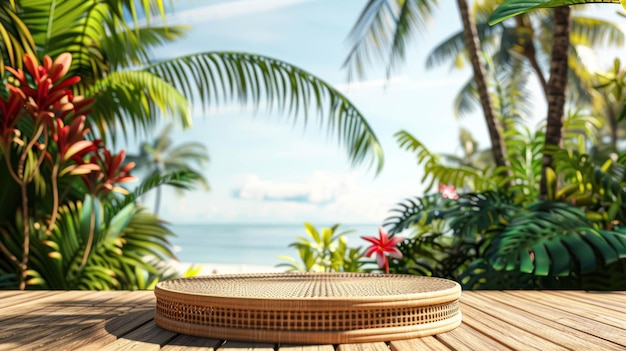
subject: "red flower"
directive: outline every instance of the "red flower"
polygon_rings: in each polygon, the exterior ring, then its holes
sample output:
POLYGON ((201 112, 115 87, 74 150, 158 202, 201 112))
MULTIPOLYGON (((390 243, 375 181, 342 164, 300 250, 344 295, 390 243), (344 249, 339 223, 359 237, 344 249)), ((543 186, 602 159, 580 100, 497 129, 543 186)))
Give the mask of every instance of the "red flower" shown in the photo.
POLYGON ((12 142, 14 135, 20 132, 15 128, 22 115, 24 100, 17 94, 10 92, 7 102, 0 98, 0 145, 7 145, 12 142))
POLYGON ((377 262, 380 268, 385 270, 385 273, 389 274, 389 266, 387 256, 387 252, 392 257, 399 259, 403 257, 402 253, 395 246, 404 240, 404 238, 400 236, 389 237, 388 233, 381 227, 379 229, 379 238, 373 237, 363 237, 361 238, 373 244, 369 247, 368 247, 364 255, 370 258, 372 254, 376 254, 377 262))
POLYGON ((86 139, 86 136, 90 130, 85 124, 86 118, 82 115, 74 119, 66 126, 61 118, 56 119, 56 133, 52 133, 52 137, 58 146, 58 151, 61 159, 64 161, 71 159, 82 158, 89 152, 98 150, 94 142, 86 139))
POLYGON ((93 100, 74 96, 69 88, 80 81, 80 77, 76 76, 65 78, 70 68, 72 61, 72 56, 68 53, 61 53, 54 62, 48 55, 44 57, 43 64, 39 65, 36 58, 29 54, 25 54, 24 65, 26 72, 21 69, 14 69, 7 66, 8 71, 13 74, 18 82, 17 85, 7 85, 8 90, 22 98, 27 111, 36 121, 44 123, 50 130, 54 127, 52 121, 54 117, 64 118, 71 113, 85 113, 86 108, 93 100), (26 71, 32 78, 32 83, 27 77, 26 71))
POLYGON ((96 155, 92 155, 89 163, 99 165, 100 171, 86 174, 82 176, 83 180, 89 189, 91 194, 102 194, 112 191, 125 194, 128 192, 123 188, 115 186, 118 183, 134 181, 138 178, 130 175, 130 171, 135 165, 134 161, 122 166, 125 155, 124 149, 117 155, 113 154, 107 149, 103 147, 101 149, 102 153, 98 152, 96 155))
POLYGON ((441 184, 439 184, 439 191, 442 195, 443 198, 454 199, 452 200, 457 200, 459 197, 455 190, 455 187, 451 185, 441 184))

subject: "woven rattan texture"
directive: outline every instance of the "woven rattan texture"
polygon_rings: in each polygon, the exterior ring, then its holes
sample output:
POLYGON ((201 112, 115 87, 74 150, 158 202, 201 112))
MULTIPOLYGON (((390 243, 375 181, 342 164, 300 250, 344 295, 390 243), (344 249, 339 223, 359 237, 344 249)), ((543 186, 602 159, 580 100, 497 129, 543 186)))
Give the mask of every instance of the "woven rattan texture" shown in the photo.
POLYGON ((159 283, 155 292, 157 299, 155 320, 159 326, 173 331, 206 337, 267 342, 325 343, 372 341, 386 341, 433 334, 449 330, 459 325, 461 320, 459 307, 460 287, 454 282, 442 279, 412 276, 338 273, 228 275, 181 279, 159 283))
POLYGON ((397 275, 351 274, 347 273, 319 274, 280 273, 276 274, 223 275, 172 280, 160 283, 159 288, 176 292, 203 295, 270 299, 274 298, 287 299, 322 297, 326 298, 379 297, 390 297, 440 291, 455 288, 457 284, 448 280, 433 278, 397 275))

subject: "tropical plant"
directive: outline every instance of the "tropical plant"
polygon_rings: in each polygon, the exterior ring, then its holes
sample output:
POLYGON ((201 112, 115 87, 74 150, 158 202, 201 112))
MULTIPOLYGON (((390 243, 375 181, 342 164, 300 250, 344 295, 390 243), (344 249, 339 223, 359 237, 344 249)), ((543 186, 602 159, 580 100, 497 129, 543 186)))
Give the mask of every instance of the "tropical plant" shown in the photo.
POLYGON ((315 272, 357 272, 364 271, 362 267, 365 263, 360 260, 363 255, 360 247, 356 248, 348 247, 346 235, 352 231, 347 231, 336 233, 339 223, 329 228, 322 228, 320 233, 312 224, 304 222, 304 226, 308 237, 297 236, 297 241, 288 246, 297 249, 300 261, 292 257, 284 256, 278 257, 288 262, 281 263, 276 266, 281 267, 285 267, 290 271, 315 272))
MULTIPOLYGON (((162 131, 151 144, 145 142, 141 144, 139 154, 137 155, 127 155, 127 161, 135 163, 137 171, 144 171, 148 178, 158 175, 164 175, 176 172, 183 171, 194 174, 197 183, 207 190, 209 189, 209 183, 199 170, 193 168, 194 164, 201 167, 208 161, 208 156, 205 144, 197 142, 189 142, 174 146, 170 134, 173 126, 169 123, 162 131)), ((153 210, 155 214, 159 213, 161 194, 161 189, 160 187, 155 190, 156 194, 153 210)), ((182 191, 178 191, 179 195, 182 195, 182 191)))
POLYGON ((396 233, 409 226, 417 228, 418 232, 399 247, 405 257, 392 267, 392 272, 440 276, 459 281, 467 289, 495 288, 500 289, 533 288, 626 289, 626 273, 618 262, 626 260, 626 236, 622 230, 597 229, 581 210, 566 202, 558 201, 538 201, 525 206, 505 194, 489 192, 461 194, 458 200, 436 200, 434 195, 408 200, 400 204, 399 215, 389 219, 390 232, 396 233), (586 278, 601 272, 608 279, 604 280, 599 278, 590 281, 586 278))
POLYGON ((604 135, 608 136, 608 142, 602 140, 594 146, 596 147, 595 154, 605 158, 619 151, 618 146, 618 139, 625 136, 622 122, 626 116, 626 70, 622 67, 620 59, 616 58, 612 67, 609 71, 596 74, 596 83, 594 86, 594 92, 596 97, 594 105, 594 110, 597 114, 606 116, 604 135))
POLYGON ((10 48, 20 47, 25 52, 33 42, 33 50, 39 55, 47 54, 53 56, 69 50, 74 60, 69 74, 80 76, 82 81, 74 87, 74 93, 97 98, 89 118, 93 126, 99 130, 100 138, 115 138, 116 134, 105 132, 121 127, 121 133, 149 131, 159 117, 175 117, 185 126, 191 126, 190 103, 200 102, 204 108, 233 100, 245 105, 249 104, 257 108, 265 100, 270 109, 276 108, 304 121, 315 111, 321 126, 327 127, 348 150, 350 160, 355 164, 369 158, 379 172, 383 164, 381 145, 361 112, 342 94, 327 83, 306 71, 282 61, 263 56, 236 52, 203 52, 182 57, 154 60, 151 54, 152 49, 180 38, 187 27, 166 25, 166 2, 162 0, 138 1, 116 0, 98 0, 94 1, 16 0, 1 8, 9 14, 0 18, 0 28, 18 28, 22 36, 16 34, 6 37, 2 55, 6 60, 13 56, 10 48))
MULTIPOLYGON (((571 12, 569 5, 578 4, 581 2, 548 0, 540 0, 528 2, 517 0, 507 0, 495 10, 489 23, 493 25, 515 16, 540 8, 554 8, 554 20, 552 42, 552 53, 550 67, 550 77, 547 88, 548 109, 545 144, 548 149, 561 146, 562 137, 561 133, 563 120, 566 93, 568 54, 570 46, 571 12)), ((553 159, 549 153, 545 153, 542 163, 541 194, 544 198, 548 191, 547 186, 548 168, 552 167, 553 159)))
POLYGON ((67 76, 72 59, 70 54, 62 54, 54 61, 46 55, 41 65, 32 55, 25 55, 24 70, 7 67, 13 78, 8 85, 9 97, 0 99, 0 142, 3 180, 3 191, 0 197, 2 212, 0 219, 0 274, 3 287, 13 288, 84 289, 132 288, 145 285, 142 279, 150 274, 159 275, 158 271, 146 261, 147 257, 174 258, 167 238, 173 234, 155 217, 133 203, 137 196, 158 185, 167 184, 187 188, 196 175, 182 172, 165 177, 154 177, 143 183, 131 194, 118 184, 135 179, 128 172, 134 167, 132 163, 123 165, 125 151, 116 154, 107 149, 101 140, 89 138, 90 128, 85 114, 89 109, 91 100, 72 94, 70 89, 80 78, 67 76), (16 192, 19 201, 15 202, 12 191, 16 192))
MULTIPOLYGON (((399 213, 386 221, 390 233, 399 233, 410 228, 412 234, 399 246, 404 258, 393 263, 391 272, 441 276, 459 281, 467 288, 555 288, 626 289, 626 272, 623 268, 626 260, 625 209, 623 202, 626 168, 626 153, 614 160, 610 159, 599 165, 595 164, 592 157, 585 153, 585 143, 579 143, 579 150, 556 148, 548 151, 554 159, 555 171, 549 168, 547 200, 538 201, 541 161, 543 153, 543 133, 538 132, 534 136, 519 134, 514 138, 507 138, 512 166, 511 172, 520 181, 505 190, 496 184, 479 192, 469 191, 458 195, 458 200, 444 194, 435 194, 404 200, 394 211, 399 213), (562 183, 557 184, 557 173, 562 183)), ((464 178, 458 170, 429 166, 425 163, 426 175, 442 184, 464 178)), ((422 155, 430 155, 430 165, 437 164, 437 158, 420 145, 422 155)), ((579 126, 576 117, 570 117, 570 126, 579 126)), ((460 181, 459 184, 472 184, 472 176, 460 181)), ((490 177, 487 173, 481 181, 485 182, 490 177)), ((403 141, 410 140, 407 135, 402 135, 403 141)))

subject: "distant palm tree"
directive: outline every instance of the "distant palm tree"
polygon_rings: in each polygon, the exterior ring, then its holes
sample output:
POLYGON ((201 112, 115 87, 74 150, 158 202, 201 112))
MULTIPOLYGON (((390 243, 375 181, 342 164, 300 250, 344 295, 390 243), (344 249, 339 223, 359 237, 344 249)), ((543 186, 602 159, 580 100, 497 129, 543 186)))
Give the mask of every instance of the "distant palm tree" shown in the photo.
MULTIPOLYGON (((426 29, 426 24, 438 4, 436 0, 369 0, 362 11, 350 34, 352 46, 344 65, 348 67, 350 78, 353 73, 363 77, 365 63, 371 60, 371 55, 387 64, 388 73, 405 56, 406 46, 412 35, 426 29)), ((490 139, 494 162, 498 166, 508 166, 506 146, 503 139, 500 121, 497 117, 488 90, 485 68, 482 61, 481 46, 475 22, 469 11, 467 0, 457 0, 458 9, 463 25, 465 43, 474 74, 474 78, 490 139)), ((508 167, 501 168, 506 174, 508 167)))
MULTIPOLYGON (((209 160, 209 158, 206 146, 198 142, 188 142, 177 145, 173 145, 170 135, 173 126, 169 123, 154 140, 151 144, 146 142, 142 143, 140 150, 138 155, 127 155, 127 161, 136 163, 136 170, 146 172, 146 178, 150 178, 158 175, 163 176, 174 172, 185 171, 189 173, 200 186, 207 190, 210 188, 208 182, 200 170, 195 169, 193 165, 203 167, 209 160)), ((153 212, 158 215, 161 201, 161 186, 156 188, 156 197, 153 212)), ((177 193, 182 196, 183 189, 176 188, 177 193)))
MULTIPOLYGON (((484 52, 491 57, 495 65, 505 73, 496 78, 501 85, 513 79, 520 79, 524 81, 533 76, 537 78, 543 91, 544 96, 547 97, 547 71, 552 50, 551 40, 554 24, 552 11, 545 9, 517 16, 513 20, 499 23, 491 26, 487 23, 493 11, 504 0, 486 0, 475 3, 473 11, 484 52)), ((604 20, 587 16, 583 13, 574 12, 571 17, 570 48, 568 78, 568 98, 575 101, 587 103, 591 101, 590 90, 594 78, 583 62, 580 48, 596 49, 607 46, 618 47, 624 44, 624 33, 618 24, 604 20)), ((458 31, 443 41, 428 54, 426 68, 432 68, 444 63, 450 63, 454 69, 463 67, 467 54, 462 31, 458 31)), ((477 98, 474 84, 466 84, 456 100, 467 102, 475 102, 477 98)), ((474 104, 465 103, 457 106, 457 113, 473 112, 474 104)), ((525 94, 529 94, 526 87, 525 94)))

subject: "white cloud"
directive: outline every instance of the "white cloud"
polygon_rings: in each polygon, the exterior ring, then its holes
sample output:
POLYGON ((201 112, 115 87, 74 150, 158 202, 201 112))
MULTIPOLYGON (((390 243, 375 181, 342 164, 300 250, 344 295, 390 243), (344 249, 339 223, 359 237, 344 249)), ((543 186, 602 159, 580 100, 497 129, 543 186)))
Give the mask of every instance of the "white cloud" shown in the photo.
POLYGON ((251 14, 256 14, 270 11, 281 8, 297 5, 312 0, 238 0, 220 3, 173 13, 167 17, 168 22, 172 23, 191 24, 199 22, 230 19, 241 16, 251 14))
POLYGON ((260 179, 256 174, 248 175, 243 182, 234 192, 234 197, 244 200, 279 201, 316 204, 321 205, 334 202, 339 196, 355 186, 354 181, 354 175, 348 174, 331 175, 324 172, 317 172, 300 182, 280 182, 260 179))
MULTIPOLYGON (((409 196, 421 193, 419 184, 414 188, 408 189, 404 186, 375 186, 373 180, 365 180, 353 173, 341 173, 333 174, 322 172, 316 172, 298 182, 275 181, 265 180, 256 175, 249 175, 239 180, 237 190, 241 193, 240 197, 228 196, 227 188, 216 188, 210 192, 198 191, 187 192, 183 197, 176 197, 171 189, 165 188, 160 214, 166 220, 174 224, 185 223, 302 223, 306 221, 320 225, 360 223, 371 223, 382 224, 386 218, 393 214, 390 210, 397 207, 397 203, 409 196)), ((149 206, 153 205, 153 198, 149 197, 145 199, 145 205, 149 206)))

